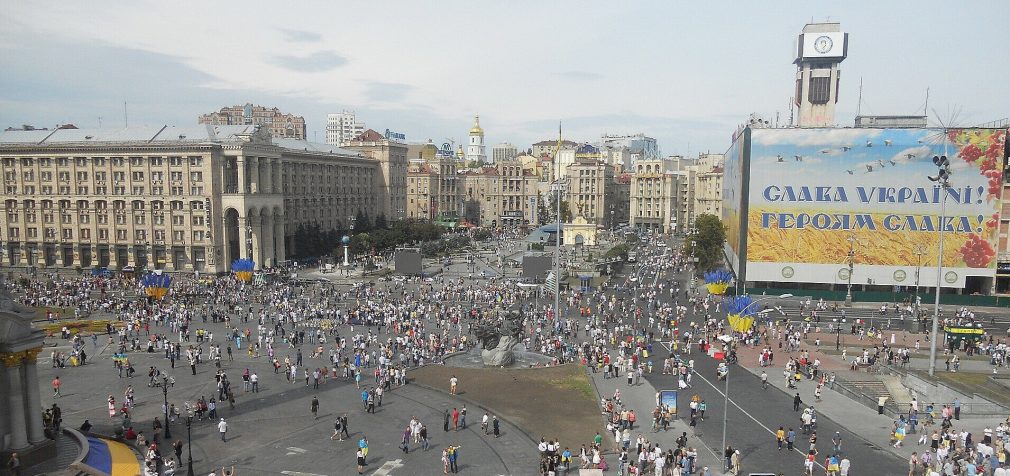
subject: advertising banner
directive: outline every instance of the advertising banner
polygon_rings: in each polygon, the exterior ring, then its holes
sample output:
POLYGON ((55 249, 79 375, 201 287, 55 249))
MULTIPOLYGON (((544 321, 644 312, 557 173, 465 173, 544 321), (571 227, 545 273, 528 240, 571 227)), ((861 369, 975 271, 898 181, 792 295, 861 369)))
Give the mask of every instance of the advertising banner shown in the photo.
MULTIPOLYGON (((964 287, 967 276, 994 277, 1005 153, 1005 129, 962 129, 946 131, 934 129, 755 129, 750 132, 747 189, 746 214, 745 256, 748 281, 846 283, 849 279, 849 254, 851 249, 853 284, 915 286, 917 278, 923 286, 935 285, 940 227, 944 229, 943 286, 964 287), (927 177, 938 174, 932 158, 944 154, 950 159, 952 174, 947 192, 927 177)), ((728 155, 726 179, 730 179, 730 159, 728 155)))
POLYGON ((740 267, 746 263, 740 263, 740 257, 743 253, 743 246, 745 239, 745 227, 743 226, 746 191, 745 172, 747 168, 745 161, 746 156, 745 152, 750 135, 750 128, 740 130, 734 137, 732 145, 725 155, 724 163, 722 217, 722 221, 726 229, 725 257, 730 268, 737 277, 745 275, 740 267))
POLYGON ((678 390, 660 390, 660 404, 668 407, 672 415, 677 415, 677 404, 678 390))

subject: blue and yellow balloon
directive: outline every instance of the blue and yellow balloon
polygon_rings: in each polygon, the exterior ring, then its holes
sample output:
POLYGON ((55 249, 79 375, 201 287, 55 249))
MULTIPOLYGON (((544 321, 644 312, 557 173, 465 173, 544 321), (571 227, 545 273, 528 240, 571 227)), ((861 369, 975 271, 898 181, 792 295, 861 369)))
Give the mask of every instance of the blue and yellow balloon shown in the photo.
POLYGON ((755 320, 754 315, 756 314, 755 307, 751 304, 755 301, 749 296, 737 296, 728 300, 727 307, 727 318, 732 329, 737 332, 747 332, 753 327, 755 320))
POLYGON ((142 280, 142 284, 148 297, 158 300, 162 300, 167 294, 169 289, 170 289, 171 279, 169 275, 164 273, 159 269, 144 276, 142 280))
POLYGON ((251 281, 255 264, 251 259, 244 258, 233 261, 232 266, 232 271, 238 280, 243 282, 247 282, 251 281))
POLYGON ((716 270, 704 273, 704 282, 709 293, 715 295, 724 295, 728 289, 733 277, 732 273, 727 270, 716 270))

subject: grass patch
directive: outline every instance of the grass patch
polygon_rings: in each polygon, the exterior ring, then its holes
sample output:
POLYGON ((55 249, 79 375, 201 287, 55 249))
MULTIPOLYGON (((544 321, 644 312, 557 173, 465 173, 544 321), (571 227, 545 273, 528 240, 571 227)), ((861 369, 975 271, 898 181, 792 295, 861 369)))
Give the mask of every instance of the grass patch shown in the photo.
POLYGON ((560 388, 575 391, 585 398, 593 401, 596 397, 595 392, 586 375, 582 374, 578 375, 572 375, 562 379, 556 379, 551 381, 552 384, 560 388))

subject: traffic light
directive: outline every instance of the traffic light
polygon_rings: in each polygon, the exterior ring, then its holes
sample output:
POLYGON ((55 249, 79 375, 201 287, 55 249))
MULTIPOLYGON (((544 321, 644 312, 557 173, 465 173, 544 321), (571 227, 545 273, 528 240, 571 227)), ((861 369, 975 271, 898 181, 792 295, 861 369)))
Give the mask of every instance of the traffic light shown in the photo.
POLYGON ((950 163, 947 157, 945 155, 941 156, 934 156, 932 159, 933 163, 939 168, 936 176, 928 176, 929 180, 936 182, 941 182, 945 184, 948 181, 951 174, 950 163))

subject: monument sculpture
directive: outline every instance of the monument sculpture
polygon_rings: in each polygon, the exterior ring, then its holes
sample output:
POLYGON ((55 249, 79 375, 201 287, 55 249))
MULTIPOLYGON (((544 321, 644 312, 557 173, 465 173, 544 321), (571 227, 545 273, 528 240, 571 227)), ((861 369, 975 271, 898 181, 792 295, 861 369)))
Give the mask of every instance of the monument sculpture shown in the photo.
POLYGON ((514 347, 520 342, 522 316, 520 312, 514 310, 502 313, 497 321, 478 323, 475 328, 475 334, 481 345, 481 354, 485 367, 502 367, 512 365, 515 361, 514 347))

